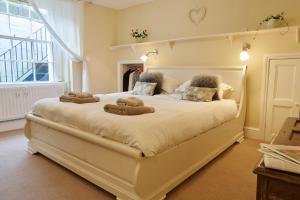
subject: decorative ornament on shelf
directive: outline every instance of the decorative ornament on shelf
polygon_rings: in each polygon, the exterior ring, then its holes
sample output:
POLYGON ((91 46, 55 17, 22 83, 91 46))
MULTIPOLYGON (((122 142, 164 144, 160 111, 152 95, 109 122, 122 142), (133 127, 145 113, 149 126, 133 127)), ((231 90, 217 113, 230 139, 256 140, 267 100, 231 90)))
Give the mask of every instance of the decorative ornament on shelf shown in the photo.
POLYGON ((284 14, 286 13, 282 12, 276 15, 272 15, 267 17, 263 20, 260 22, 260 26, 262 26, 267 29, 279 27, 286 26, 288 26, 288 24, 284 16, 284 14))
POLYGON ((188 16, 190 20, 193 24, 197 26, 205 19, 207 10, 205 6, 199 7, 198 5, 197 7, 190 10, 188 14, 188 16))
POLYGON ((270 29, 280 27, 287 27, 287 30, 279 34, 284 35, 289 32, 290 28, 290 27, 287 21, 284 16, 286 14, 283 12, 279 13, 281 14, 273 15, 269 16, 264 19, 260 22, 258 28, 257 26, 256 32, 253 38, 253 40, 257 40, 256 39, 258 32, 261 28, 270 29))
POLYGON ((148 32, 147 29, 145 29, 141 31, 138 30, 140 29, 132 29, 130 34, 135 40, 135 41, 139 43, 144 41, 148 36, 148 32))

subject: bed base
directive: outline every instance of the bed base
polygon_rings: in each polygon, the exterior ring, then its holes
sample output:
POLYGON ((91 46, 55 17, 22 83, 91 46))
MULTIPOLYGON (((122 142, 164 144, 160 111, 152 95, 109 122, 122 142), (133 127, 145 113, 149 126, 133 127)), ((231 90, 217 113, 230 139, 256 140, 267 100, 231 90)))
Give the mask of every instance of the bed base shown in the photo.
MULTIPOLYGON (((117 196, 117 199, 124 200, 161 200, 165 198, 167 193, 187 178, 221 153, 235 142, 240 142, 244 137, 243 131, 238 118, 225 123, 198 136, 157 155, 149 158, 143 157, 140 151, 119 143, 124 148, 130 148, 134 153, 126 153, 125 151, 113 149, 107 149, 93 140, 89 140, 81 137, 75 133, 80 131, 65 126, 66 130, 62 130, 61 125, 55 123, 29 114, 27 117, 27 123, 26 134, 29 138, 28 147, 28 151, 33 154, 38 152, 72 171, 109 192, 117 196), (69 133, 73 131, 73 135, 69 133)), ((84 133, 94 137, 98 137, 88 133, 84 133)))

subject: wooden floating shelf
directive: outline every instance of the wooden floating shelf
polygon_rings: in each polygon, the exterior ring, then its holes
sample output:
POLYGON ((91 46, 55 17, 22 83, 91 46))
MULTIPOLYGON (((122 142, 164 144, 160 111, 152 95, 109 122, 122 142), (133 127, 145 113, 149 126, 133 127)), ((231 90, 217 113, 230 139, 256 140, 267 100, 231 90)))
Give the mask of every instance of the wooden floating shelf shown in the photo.
POLYGON ((187 37, 178 38, 162 40, 146 42, 142 43, 136 43, 126 44, 114 45, 109 48, 112 50, 114 50, 122 48, 130 48, 134 51, 135 51, 136 47, 148 45, 161 44, 168 44, 172 49, 177 42, 181 42, 195 40, 215 39, 220 38, 228 39, 230 43, 230 45, 232 45, 235 38, 241 36, 260 34, 277 33, 283 33, 287 31, 287 30, 292 31, 296 33, 296 42, 299 43, 300 41, 300 26, 291 26, 288 28, 289 27, 284 27, 269 29, 264 29, 256 31, 233 32, 231 33, 212 34, 208 35, 202 35, 187 37))

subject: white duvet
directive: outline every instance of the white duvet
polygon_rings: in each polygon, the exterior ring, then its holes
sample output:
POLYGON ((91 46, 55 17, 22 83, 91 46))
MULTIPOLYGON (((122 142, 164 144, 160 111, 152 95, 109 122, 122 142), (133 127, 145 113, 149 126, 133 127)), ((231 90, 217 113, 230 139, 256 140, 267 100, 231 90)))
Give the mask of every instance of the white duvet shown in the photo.
POLYGON ((234 118, 237 112, 237 106, 235 100, 223 100, 211 102, 193 102, 181 100, 175 95, 139 96, 144 102, 146 106, 151 106, 155 108, 155 113, 133 116, 121 116, 107 113, 102 109, 106 103, 114 104, 117 98, 132 96, 130 93, 117 93, 106 95, 98 95, 102 101, 98 103, 81 104, 65 103, 59 102, 58 98, 53 98, 43 99, 37 102, 33 107, 33 114, 52 121, 72 127, 109 139, 120 142, 141 150, 147 157, 153 156, 171 147, 181 143, 225 122, 234 118))

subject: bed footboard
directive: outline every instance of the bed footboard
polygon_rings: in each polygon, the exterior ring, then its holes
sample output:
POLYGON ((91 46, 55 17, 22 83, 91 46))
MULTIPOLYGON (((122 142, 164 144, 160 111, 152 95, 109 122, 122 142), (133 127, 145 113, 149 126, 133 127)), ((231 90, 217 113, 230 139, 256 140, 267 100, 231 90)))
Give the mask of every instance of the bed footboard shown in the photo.
POLYGON ((95 136, 90 133, 82 133, 77 130, 72 128, 62 127, 58 124, 29 114, 27 116, 26 135, 29 139, 28 150, 31 153, 40 153, 51 159, 109 192, 113 194, 122 200, 159 200, 164 199, 167 193, 226 149, 240 138, 243 137, 242 129, 237 118, 233 120, 202 134, 197 137, 185 142, 155 156, 149 158, 143 157, 140 151, 131 147, 108 140, 95 136))

